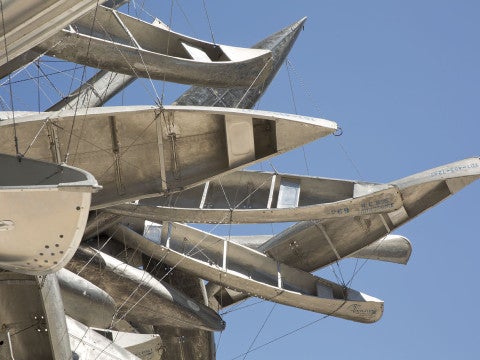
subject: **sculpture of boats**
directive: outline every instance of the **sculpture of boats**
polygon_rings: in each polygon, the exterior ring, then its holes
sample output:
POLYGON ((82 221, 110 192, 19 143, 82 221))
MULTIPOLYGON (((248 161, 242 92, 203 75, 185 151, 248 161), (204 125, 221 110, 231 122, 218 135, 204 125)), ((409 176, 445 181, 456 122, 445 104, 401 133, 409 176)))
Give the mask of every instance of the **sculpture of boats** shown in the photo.
POLYGON ((100 189, 96 181, 87 171, 64 165, 59 165, 0 153, 0 201, 2 205, 0 213, 0 268, 26 274, 39 275, 54 272, 65 266, 75 252, 81 240, 89 212, 92 192, 100 189))
POLYGON ((64 161, 68 156, 68 161, 91 173, 104 188, 92 198, 92 209, 130 200, 179 191, 197 185, 223 173, 253 164, 305 144, 334 132, 337 126, 334 122, 316 118, 254 110, 177 106, 156 107, 150 106, 130 106, 72 110, 49 113, 41 113, 16 118, 15 127, 13 120, 0 121, 0 152, 13 152, 12 140, 14 131, 16 131, 20 149, 28 149, 27 157, 57 162, 64 161))
POLYGON ((206 42, 174 32, 159 22, 150 24, 107 7, 99 6, 95 13, 88 13, 74 22, 70 27, 61 31, 39 44, 34 50, 69 61, 133 76, 189 84, 220 87, 247 87, 260 84, 270 75, 272 54, 269 50, 234 47, 206 42))
POLYGON ((379 184, 282 174, 247 171, 239 171, 212 180, 203 185, 164 197, 145 199, 138 204, 125 204, 108 207, 106 211, 115 214, 142 218, 153 222, 172 221, 191 223, 243 223, 288 222, 305 220, 347 217, 393 211, 403 206, 399 190, 395 186, 388 184, 379 184))

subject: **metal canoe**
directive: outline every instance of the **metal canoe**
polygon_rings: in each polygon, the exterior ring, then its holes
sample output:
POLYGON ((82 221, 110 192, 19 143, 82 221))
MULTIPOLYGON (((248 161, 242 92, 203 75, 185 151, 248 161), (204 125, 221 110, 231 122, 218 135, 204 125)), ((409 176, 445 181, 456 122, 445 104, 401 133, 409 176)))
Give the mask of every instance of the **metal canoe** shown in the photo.
POLYGON ((203 185, 168 196, 146 199, 137 204, 125 204, 109 207, 105 211, 115 214, 142 218, 153 222, 172 221, 191 223, 238 223, 293 222, 305 220, 351 217, 397 210, 403 205, 398 187, 387 184, 379 184, 293 175, 246 171, 238 171, 209 181, 203 185))
POLYGON ((142 77, 179 83, 224 87, 247 87, 262 83, 270 73, 272 67, 271 60, 272 54, 269 50, 234 47, 206 42, 177 33, 159 24, 150 24, 107 7, 99 6, 95 12, 88 13, 73 23, 70 27, 59 32, 38 45, 34 50, 69 61, 137 77, 142 77))
POLYGON ((194 105, 222 107, 252 108, 255 104, 265 92, 278 71, 282 66, 288 54, 300 33, 307 19, 303 18, 271 35, 252 46, 255 49, 267 49, 272 51, 272 62, 273 66, 270 75, 266 78, 264 82, 247 88, 218 88, 193 86, 183 93, 172 105, 179 105, 190 106, 194 105))
POLYGON ((64 160, 91 173, 104 188, 92 198, 92 210, 125 201, 179 191, 204 182, 218 175, 238 169, 287 151, 332 133, 336 130, 336 124, 328 120, 263 111, 220 108, 177 106, 156 107, 150 106, 130 106, 87 109, 38 114, 16 118, 15 127, 12 120, 0 121, 0 152, 14 153, 13 138, 15 129, 21 151, 26 151, 29 157, 57 162, 64 160))
POLYGON ((360 259, 364 259, 381 261, 401 264, 406 265, 408 262, 412 252, 412 246, 409 240, 403 236, 389 234, 367 246, 349 255, 348 257, 360 259))
POLYGON ((165 282, 156 279, 147 272, 129 265, 107 254, 81 244, 76 254, 69 263, 66 268, 77 273, 105 291, 116 301, 116 315, 113 322, 124 319, 149 325, 179 327, 189 329, 199 329, 211 331, 219 331, 224 329, 225 324, 218 314, 206 306, 191 299, 165 282))
MULTIPOLYGON (((189 105, 218 106, 220 103, 227 107, 250 108, 244 104, 250 104, 256 101, 266 89, 283 63, 297 36, 306 19, 304 18, 255 44, 252 48, 272 51, 272 69, 269 76, 261 83, 247 89, 231 88, 211 88, 193 87, 184 94, 174 105, 189 105), (213 94, 215 101, 210 98, 213 94)), ((101 106, 117 93, 134 81, 137 77, 101 70, 90 79, 63 99, 50 107, 47 111, 101 106)), ((21 65, 39 55, 35 53, 23 61, 16 62, 21 65)), ((0 66, 0 78, 10 71, 0 66)))
MULTIPOLYGON (((392 234, 388 234, 388 235, 380 239, 350 255, 348 257, 360 259, 366 259, 403 264, 407 264, 412 251, 412 246, 409 240, 404 236, 392 234)), ((236 236, 232 235, 228 238, 232 241, 256 250, 273 237, 273 235, 244 235, 236 236)))
POLYGON ((4 64, 34 47, 59 31, 64 27, 94 8, 100 3, 106 1, 90 0, 18 0, 14 1, 2 1, 2 26, 0 26, 0 35, 2 38, 0 45, 0 65, 4 64))
POLYGON ((403 206, 397 210, 380 214, 364 215, 352 218, 330 219, 319 221, 299 222, 276 235, 257 249, 280 261, 307 271, 312 271, 348 256, 373 243, 382 239, 393 230, 455 193, 468 184, 480 178, 480 158, 469 158, 426 171, 395 181, 390 182, 399 188, 403 201, 403 206))
POLYGON ((164 350, 163 339, 157 334, 149 334, 127 332, 110 330, 109 329, 97 328, 95 331, 113 342, 115 345, 124 349, 143 360, 164 360, 164 350))
POLYGON ((59 284, 66 315, 71 317, 90 327, 98 327, 105 328, 111 326, 111 321, 115 313, 115 303, 112 297, 107 293, 82 277, 71 272, 63 268, 56 273, 59 284))
POLYGON ((164 229, 160 226, 149 226, 144 237, 122 225, 118 225, 110 230, 110 234, 116 233, 116 237, 124 240, 127 246, 141 251, 172 266, 178 267, 202 278, 238 291, 279 303, 357 322, 368 323, 378 321, 383 313, 383 301, 318 277, 309 273, 278 262, 261 253, 254 250, 187 226, 176 223, 169 223, 164 229))
POLYGON ((136 356, 127 350, 116 344, 100 333, 96 329, 88 327, 80 322, 68 316, 66 318, 70 345, 73 350, 71 357, 66 357, 63 359, 81 360, 86 359, 109 360, 140 360, 141 358, 136 356))
POLYGON ((0 267, 12 271, 35 275, 41 275, 59 270, 70 260, 80 243, 86 223, 90 207, 91 193, 99 188, 95 179, 88 172, 68 166, 54 164, 0 153, 0 205, 0 267))

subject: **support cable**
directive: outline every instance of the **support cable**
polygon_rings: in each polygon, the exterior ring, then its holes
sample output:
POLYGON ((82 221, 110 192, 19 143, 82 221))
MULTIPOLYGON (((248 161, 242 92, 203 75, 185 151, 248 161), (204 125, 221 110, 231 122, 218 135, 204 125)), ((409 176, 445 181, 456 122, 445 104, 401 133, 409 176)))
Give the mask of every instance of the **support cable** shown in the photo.
POLYGON ((204 10, 209 27, 213 44, 216 45, 216 44, 213 32, 212 27, 209 16, 208 11, 207 9, 205 0, 202 0, 204 10))
POLYGON ((269 345, 302 330, 319 322, 333 315, 344 306, 346 302, 345 302, 340 305, 333 311, 329 314, 324 315, 317 319, 307 323, 284 334, 274 338, 262 344, 251 349, 247 353, 243 353, 232 358, 229 360, 235 360, 240 358, 246 354, 250 354, 252 352, 256 351, 269 345))
MULTIPOLYGON (((173 271, 187 256, 191 256, 203 251, 200 247, 202 243, 221 223, 217 223, 210 232, 205 234, 202 239, 191 248, 177 263, 170 267, 170 268, 162 277, 157 280, 162 281, 173 271)), ((123 315, 114 323, 112 325, 124 319, 133 309, 135 307, 142 301, 144 297, 148 295, 152 288, 150 287, 140 299, 138 299, 136 303, 131 305, 123 315)), ((135 294, 140 288, 139 286, 133 290, 129 296, 129 298, 135 294)), ((222 223, 230 215, 226 215, 224 219, 221 221, 222 223)), ((126 302, 126 301, 119 307, 120 309, 126 302)), ((148 282, 143 285, 148 287, 148 282)), ((240 202, 242 204, 245 199, 240 202)), ((161 263, 160 260, 157 265, 161 263)), ((247 197, 251 195, 250 193, 247 197)))
MULTIPOLYGON (((290 72, 290 68, 288 65, 286 66, 289 83, 292 100, 292 102, 294 109, 295 114, 298 114, 296 102, 295 98, 295 94, 293 90, 293 86, 290 72)), ((306 168, 307 175, 310 175, 310 173, 307 158, 305 149, 305 145, 302 145, 301 147, 303 155, 306 168)))
MULTIPOLYGON (((14 137, 14 142, 16 154, 19 162, 21 161, 21 157, 19 153, 19 147, 17 133, 16 129, 15 110, 13 100, 13 91, 12 86, 10 80, 11 76, 9 73, 9 82, 10 104, 12 113, 14 137)), ((9 58, 7 42, 6 34, 5 21, 4 16, 3 1, 0 1, 0 6, 2 21, 3 32, 4 36, 3 35, 4 40, 5 54, 6 61, 8 64, 9 58)))
POLYGON ((258 337, 264 328, 271 315, 277 304, 278 303, 274 303, 271 308, 269 312, 263 322, 260 328, 255 336, 246 352, 245 352, 243 357, 242 360, 245 360, 247 356, 250 352, 258 337))
MULTIPOLYGON (((74 116, 73 116, 71 128, 67 143, 64 160, 64 163, 68 163, 70 153, 70 149, 73 131, 75 126, 79 104, 79 98, 78 96, 75 108, 74 116)), ((99 3, 99 0, 98 0, 94 11, 92 24, 90 29, 90 33, 93 33, 93 29, 95 21, 96 21, 99 3)), ((86 75, 86 67, 84 64, 81 79, 81 83, 83 83, 86 75)), ((89 54, 91 45, 91 38, 89 38, 86 53, 86 57, 89 54)), ((72 81, 69 92, 71 92, 73 84, 73 81, 72 81)), ((82 131, 83 133, 83 126, 82 131)), ((78 148, 78 143, 77 146, 78 148)))

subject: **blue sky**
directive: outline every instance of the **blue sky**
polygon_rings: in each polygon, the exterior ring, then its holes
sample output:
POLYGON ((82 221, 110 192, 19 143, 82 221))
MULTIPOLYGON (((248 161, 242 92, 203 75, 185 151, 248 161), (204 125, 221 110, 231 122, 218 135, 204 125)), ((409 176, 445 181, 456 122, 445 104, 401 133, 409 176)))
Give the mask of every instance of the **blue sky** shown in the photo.
MULTIPOLYGON (((479 155, 478 137, 480 124, 477 119, 480 89, 480 56, 478 43, 480 3, 473 1, 249 1, 231 2, 210 0, 206 2, 216 42, 247 46, 304 16, 308 16, 307 23, 289 57, 293 98, 285 66, 258 105, 260 109, 323 117, 338 122, 345 132, 341 137, 330 137, 305 146, 309 175, 386 182, 446 163, 479 155)), ((411 239, 413 254, 407 266, 369 261, 355 278, 352 287, 385 300, 385 314, 377 324, 367 325, 331 318, 325 319, 249 354, 246 359, 309 359, 330 358, 407 359, 424 358, 447 359, 476 359, 480 356, 477 303, 479 297, 477 255, 479 251, 477 219, 479 211, 480 183, 476 183, 395 231, 411 239)), ((257 335, 253 348, 323 317, 317 314, 264 302, 226 314, 227 328, 219 342, 218 359, 231 359, 247 351, 257 335)), ((304 174, 308 173, 301 149, 271 160, 277 171, 304 174)), ((210 39, 209 29, 203 11, 199 6, 198 15, 204 22, 201 38, 210 39)), ((341 263, 343 274, 351 274, 352 263, 341 263)), ((332 270, 328 268, 319 272, 320 276, 332 278, 332 270)), ((271 229, 262 228, 257 232, 268 233, 271 229)), ((187 12, 191 2, 182 3, 187 12)), ((281 229, 281 225, 274 225, 274 233, 281 229)))
MULTIPOLYGON (((322 117, 335 121, 344 129, 341 137, 328 137, 283 155, 257 167, 270 170, 272 164, 279 172, 380 182, 386 182, 457 160, 479 155, 478 137, 480 128, 478 117, 480 78, 480 53, 478 44, 480 5, 478 1, 407 0, 401 1, 310 0, 304 1, 245 0, 241 1, 205 0, 215 41, 226 45, 248 46, 304 16, 309 18, 289 57, 290 71, 284 66, 258 105, 259 109, 322 117)), ((432 358, 437 359, 478 359, 480 355, 478 323, 480 319, 477 303, 479 297, 477 255, 479 251, 478 223, 480 183, 474 184, 394 232, 409 237, 413 245, 413 254, 407 266, 368 261, 355 278, 351 287, 386 301, 384 316, 377 324, 365 325, 334 318, 323 319, 308 327, 303 326, 323 317, 317 314, 253 299, 247 307, 224 314, 228 329, 217 336, 218 359, 232 359, 252 348, 280 339, 248 354, 245 359, 315 359, 329 357, 341 358, 398 359, 432 358), (283 335, 302 328, 290 335, 283 335)), ((176 0, 173 7, 172 29, 205 40, 212 40, 202 1, 176 0)), ((139 81, 113 100, 112 104, 153 104, 154 100, 146 89, 152 88, 148 81, 139 81)), ((146 1, 145 9, 169 24, 171 1, 146 1)), ((156 83, 157 92, 165 94, 165 103, 172 102, 187 86, 156 83)), ((268 227, 243 226, 234 228, 240 233, 262 234, 280 231, 285 225, 276 224, 268 227)), ((343 274, 351 275, 352 263, 347 261, 341 264, 343 274)), ((320 270, 317 275, 332 278, 332 269, 320 270)), ((16 95, 22 98, 24 89, 19 89, 16 95)))

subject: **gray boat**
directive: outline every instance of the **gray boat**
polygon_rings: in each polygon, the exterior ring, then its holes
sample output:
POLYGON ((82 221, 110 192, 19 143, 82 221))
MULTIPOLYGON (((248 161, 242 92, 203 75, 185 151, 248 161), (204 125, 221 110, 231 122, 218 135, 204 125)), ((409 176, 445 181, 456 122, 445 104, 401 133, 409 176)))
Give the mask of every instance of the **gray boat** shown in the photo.
POLYGON ((251 165, 333 133, 337 127, 336 123, 322 119, 264 111, 187 106, 128 106, 81 109, 28 115, 16 118, 15 127, 13 120, 8 118, 11 113, 0 113, 0 132, 0 152, 9 153, 14 151, 11 140, 16 130, 20 150, 25 151, 29 157, 49 161, 70 163, 91 173, 104 188, 92 198, 92 208, 96 209, 124 201, 180 191, 204 182, 218 175, 251 165))
POLYGON ((26 274, 41 275, 54 272, 64 267, 74 254, 82 238, 89 212, 92 193, 100 189, 94 177, 86 171, 66 165, 59 165, 0 153, 0 200, 2 204, 0 215, 0 268, 26 274))
POLYGON ((123 319, 144 324, 160 326, 175 327, 190 329, 199 329, 211 331, 220 331, 224 329, 225 324, 219 315, 214 311, 206 306, 191 299, 165 282, 155 278, 147 272, 129 265, 107 254, 92 248, 82 245, 66 268, 83 277, 108 293, 116 301, 116 313, 112 321, 113 325, 123 319))
POLYGON ((150 24, 107 7, 99 6, 95 12, 90 12, 77 20, 69 27, 57 33, 38 45, 35 50, 69 61, 137 77, 142 77, 179 83, 221 87, 247 87, 260 84, 269 76, 272 68, 272 53, 267 50, 235 47, 206 42, 177 33, 157 22, 150 24))
POLYGON ((105 208, 107 212, 124 216, 139 217, 153 222, 172 221, 191 223, 252 223, 285 222, 358 216, 396 210, 402 206, 402 200, 398 188, 390 184, 382 184, 273 173, 246 171, 238 171, 209 181, 201 186, 186 190, 169 196, 145 199, 136 204, 124 204, 105 208))

